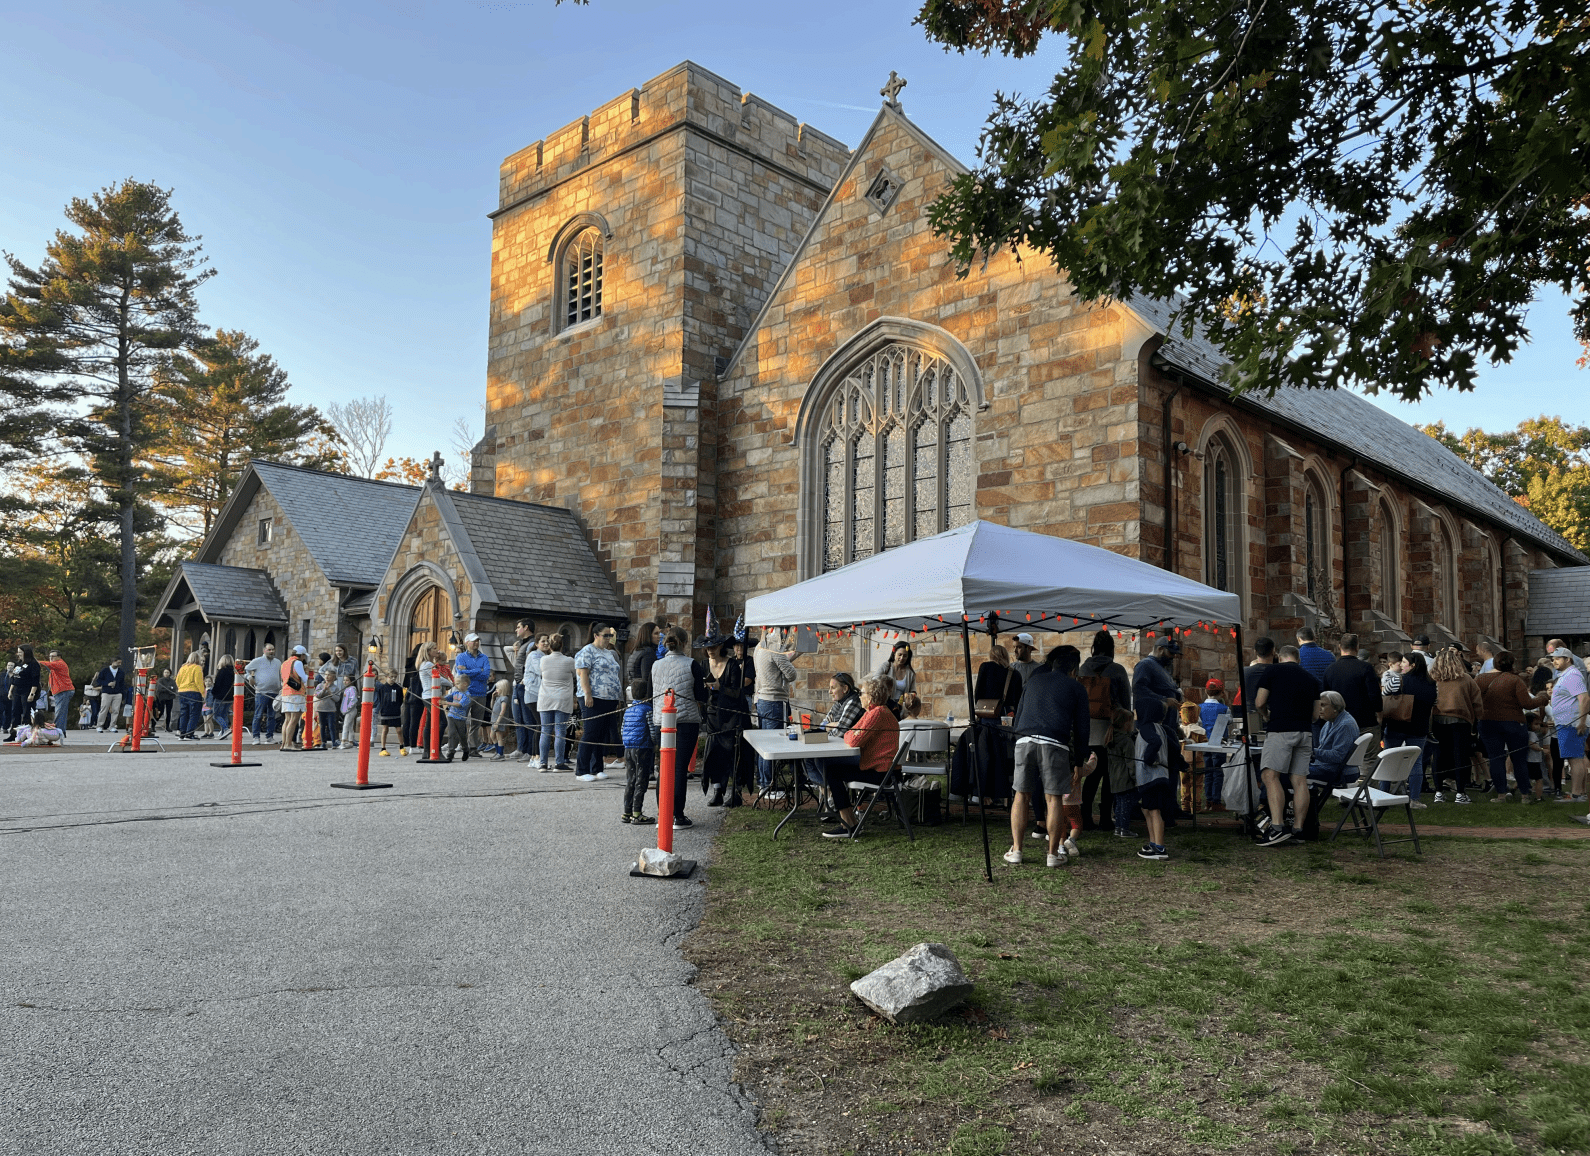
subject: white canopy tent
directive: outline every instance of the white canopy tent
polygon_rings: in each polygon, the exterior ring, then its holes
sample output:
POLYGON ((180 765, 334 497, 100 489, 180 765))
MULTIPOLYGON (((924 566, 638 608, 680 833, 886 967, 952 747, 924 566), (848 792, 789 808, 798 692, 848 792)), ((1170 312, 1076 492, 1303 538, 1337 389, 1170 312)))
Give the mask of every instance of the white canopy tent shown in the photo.
POLYGON ((746 623, 755 626, 810 626, 827 631, 882 627, 907 632, 958 630, 968 621, 974 629, 1067 631, 1102 627, 1134 632, 1166 627, 1236 627, 1240 614, 1240 597, 1102 548, 982 521, 879 553, 832 572, 747 601, 746 623))
MULTIPOLYGON (((1240 597, 1101 548, 979 520, 932 537, 881 552, 840 569, 747 601, 746 625, 765 627, 806 627, 836 631, 893 631, 902 634, 960 632, 963 643, 968 714, 975 726, 970 638, 970 632, 1109 630, 1157 635, 1175 630, 1229 630, 1241 661, 1240 597)), ((986 875, 992 881, 985 792, 980 788, 986 875)))

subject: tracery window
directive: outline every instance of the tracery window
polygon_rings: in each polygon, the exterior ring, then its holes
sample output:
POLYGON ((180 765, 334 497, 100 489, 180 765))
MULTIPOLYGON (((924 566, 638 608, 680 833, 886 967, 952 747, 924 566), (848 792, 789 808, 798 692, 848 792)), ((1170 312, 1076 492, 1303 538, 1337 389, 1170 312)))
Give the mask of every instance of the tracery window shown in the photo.
POLYGON ((965 382, 943 357, 912 346, 893 342, 865 359, 847 374, 830 397, 818 425, 822 505, 822 570, 829 571, 878 552, 970 522, 974 516, 975 468, 973 460, 971 402, 965 382))
POLYGON ((1331 588, 1331 536, 1329 518, 1329 505, 1323 485, 1311 471, 1306 475, 1304 511, 1305 576, 1306 596, 1316 604, 1331 588))
POLYGON ((593 226, 583 230, 568 242, 563 255, 564 319, 565 328, 600 316, 602 312, 603 245, 601 231, 593 226))

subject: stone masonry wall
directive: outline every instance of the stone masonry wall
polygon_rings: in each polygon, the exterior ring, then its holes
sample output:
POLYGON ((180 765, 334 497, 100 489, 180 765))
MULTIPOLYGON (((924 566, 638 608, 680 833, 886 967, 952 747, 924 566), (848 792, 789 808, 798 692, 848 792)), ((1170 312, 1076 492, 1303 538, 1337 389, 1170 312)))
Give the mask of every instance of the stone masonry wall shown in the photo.
POLYGON ((233 536, 224 544, 218 559, 219 564, 267 571, 286 605, 288 614, 287 648, 278 640, 278 655, 301 640, 301 620, 310 619, 309 646, 313 654, 340 642, 357 646, 359 639, 339 636, 340 591, 331 586, 285 514, 266 488, 261 487, 246 509, 233 536), (272 542, 267 546, 258 546, 257 531, 259 519, 273 518, 272 542))
POLYGON ((472 627, 469 619, 473 602, 473 587, 464 570, 434 502, 427 497, 419 502, 387 573, 388 585, 378 590, 372 606, 375 620, 384 621, 391 636, 388 652, 405 658, 414 648, 409 643, 410 620, 394 621, 391 616, 394 587, 415 566, 422 562, 431 562, 445 570, 453 581, 463 618, 454 623, 461 636, 472 627))
POLYGON ((501 203, 494 225, 487 431, 495 470, 490 489, 496 496, 567 505, 584 519, 600 554, 638 619, 660 612, 689 621, 697 598, 659 596, 657 570, 662 561, 690 567, 704 529, 697 516, 712 513, 712 454, 701 457, 701 411, 694 388, 736 342, 808 225, 846 154, 842 146, 696 65, 685 63, 508 158, 502 166, 501 203), (603 316, 554 334, 554 311, 562 302, 549 252, 564 226, 581 213, 599 214, 611 231, 604 244, 603 316))
MULTIPOLYGON (((749 596, 786 585, 800 577, 796 544, 801 514, 798 449, 790 445, 800 405, 820 365, 867 323, 884 316, 921 320, 944 328, 967 348, 984 378, 988 407, 974 415, 977 517, 1096 544, 1133 556, 1138 551, 1137 394, 1134 331, 1123 310, 1082 304, 1044 260, 997 253, 958 280, 944 242, 932 234, 925 211, 955 172, 951 162, 890 113, 869 141, 727 380, 719 382, 717 565, 712 597, 721 614, 737 613, 749 596), (898 198, 882 219, 862 195, 883 163, 903 180, 898 198)), ((918 645, 919 685, 931 714, 966 713, 959 637, 918 645)), ((806 698, 821 705, 830 670, 860 671, 870 660, 870 648, 843 639, 801 663, 809 675, 806 698)), ((973 640, 974 663, 987 657, 988 639, 973 640)))

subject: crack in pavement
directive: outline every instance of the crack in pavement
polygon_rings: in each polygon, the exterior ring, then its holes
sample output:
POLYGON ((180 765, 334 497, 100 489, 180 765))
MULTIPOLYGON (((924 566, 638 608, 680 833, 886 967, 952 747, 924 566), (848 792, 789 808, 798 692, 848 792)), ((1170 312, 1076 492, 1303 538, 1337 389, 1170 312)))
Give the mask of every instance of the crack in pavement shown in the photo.
POLYGON ((242 1003, 282 994, 309 994, 418 989, 445 990, 474 990, 478 985, 461 982, 446 983, 399 983, 360 985, 317 985, 271 989, 240 996, 200 998, 166 1006, 93 1007, 88 1006, 72 1007, 45 1005, 19 1001, 10 1005, 14 1009, 45 1011, 68 1014, 170 1014, 189 1011, 205 1005, 242 1003))

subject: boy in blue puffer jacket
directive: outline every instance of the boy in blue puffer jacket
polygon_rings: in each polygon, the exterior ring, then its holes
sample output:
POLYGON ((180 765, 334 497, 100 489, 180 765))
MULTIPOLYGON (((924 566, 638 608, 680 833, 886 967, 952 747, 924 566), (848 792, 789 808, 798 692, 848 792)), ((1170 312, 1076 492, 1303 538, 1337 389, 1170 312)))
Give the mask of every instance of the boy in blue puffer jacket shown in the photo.
POLYGON ((652 708, 646 680, 636 679, 630 683, 631 702, 623 715, 621 735, 625 750, 626 780, 622 823, 643 825, 654 823, 655 819, 645 815, 643 805, 650 778, 653 755, 649 719, 652 708))

